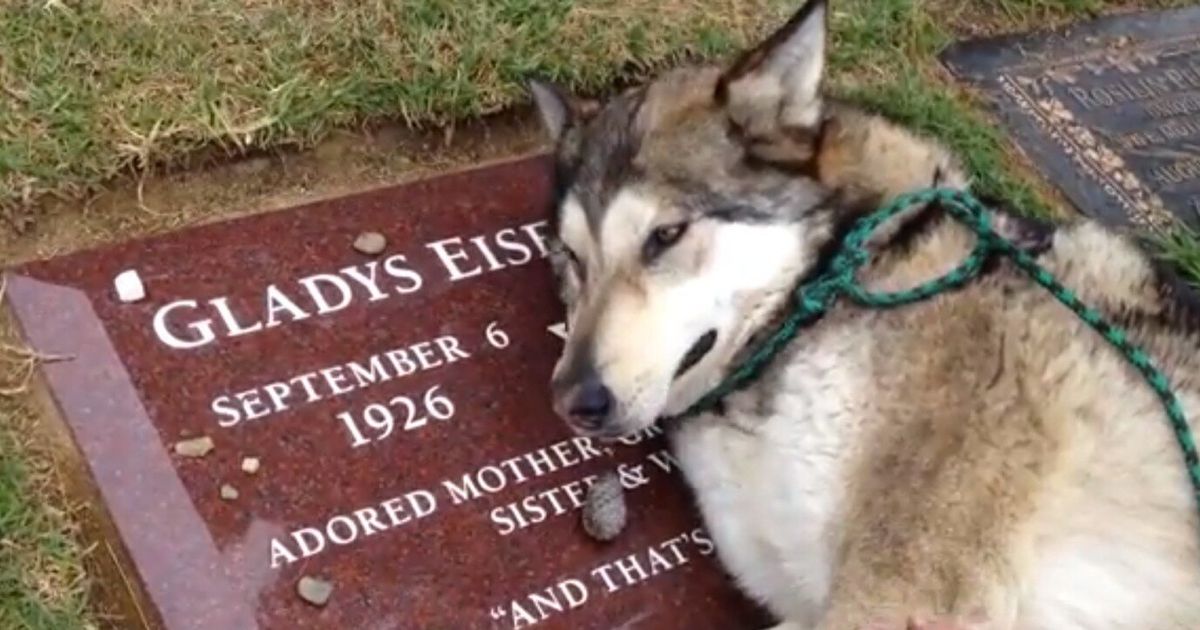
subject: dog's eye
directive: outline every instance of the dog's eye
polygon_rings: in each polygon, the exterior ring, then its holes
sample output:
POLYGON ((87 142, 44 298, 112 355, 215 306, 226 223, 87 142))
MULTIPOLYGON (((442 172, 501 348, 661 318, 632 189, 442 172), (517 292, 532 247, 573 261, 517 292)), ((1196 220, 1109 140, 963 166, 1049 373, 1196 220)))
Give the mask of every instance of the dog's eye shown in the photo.
POLYGON ((689 225, 685 222, 659 226, 653 230, 645 243, 643 252, 644 258, 648 261, 653 259, 680 240, 689 225))

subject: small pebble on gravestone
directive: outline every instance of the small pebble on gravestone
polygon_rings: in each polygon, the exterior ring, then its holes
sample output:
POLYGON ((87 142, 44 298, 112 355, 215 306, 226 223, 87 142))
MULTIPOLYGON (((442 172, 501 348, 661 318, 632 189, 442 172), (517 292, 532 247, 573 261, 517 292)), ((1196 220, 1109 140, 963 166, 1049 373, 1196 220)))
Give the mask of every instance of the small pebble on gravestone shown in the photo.
POLYGON ((177 454, 186 457, 191 457, 196 458, 203 457, 213 450, 214 446, 213 440, 208 435, 196 438, 182 440, 175 443, 174 449, 177 454))
POLYGON ((353 244, 354 249, 364 254, 371 255, 375 255, 380 253, 386 248, 386 240, 384 236, 377 232, 363 232, 355 240, 353 244))
POLYGON ((115 289, 119 300, 124 303, 136 302, 144 298, 146 294, 144 285, 140 278, 137 271, 132 269, 123 271, 116 276, 114 280, 115 289))
POLYGON ((241 467, 242 471, 248 474, 256 474, 260 467, 260 460, 255 457, 246 457, 242 460, 241 467))
POLYGON ((582 511, 582 523, 586 532, 595 539, 602 541, 609 541, 615 539, 625 527, 627 520, 627 511, 624 494, 624 490, 616 473, 611 470, 596 479, 588 490, 586 501, 582 511))
POLYGON ((223 484, 220 489, 220 494, 221 498, 230 501, 238 499, 239 494, 236 488, 229 484, 223 484))
POLYGON ((297 587, 297 591, 301 598, 310 603, 316 606, 324 606, 330 597, 333 588, 332 584, 326 581, 304 575, 299 581, 297 587))

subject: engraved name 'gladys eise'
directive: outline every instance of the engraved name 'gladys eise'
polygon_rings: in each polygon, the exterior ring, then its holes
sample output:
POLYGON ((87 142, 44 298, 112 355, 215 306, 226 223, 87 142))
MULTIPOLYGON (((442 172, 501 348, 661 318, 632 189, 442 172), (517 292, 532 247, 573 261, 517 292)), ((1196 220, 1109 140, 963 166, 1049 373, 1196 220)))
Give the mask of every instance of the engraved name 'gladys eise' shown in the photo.
MULTIPOLYGON (((179 299, 166 304, 155 310, 152 322, 155 338, 169 347, 182 350, 195 349, 217 342, 220 338, 244 336, 290 323, 328 315, 343 310, 361 299, 373 303, 417 293, 426 285, 426 279, 405 254, 394 254, 377 261, 343 267, 331 272, 311 274, 285 283, 272 283, 263 288, 253 309, 235 310, 227 295, 204 299, 179 299)), ((421 252, 432 252, 451 283, 512 267, 524 265, 547 255, 547 222, 542 220, 466 238, 455 236, 426 243, 421 252)))

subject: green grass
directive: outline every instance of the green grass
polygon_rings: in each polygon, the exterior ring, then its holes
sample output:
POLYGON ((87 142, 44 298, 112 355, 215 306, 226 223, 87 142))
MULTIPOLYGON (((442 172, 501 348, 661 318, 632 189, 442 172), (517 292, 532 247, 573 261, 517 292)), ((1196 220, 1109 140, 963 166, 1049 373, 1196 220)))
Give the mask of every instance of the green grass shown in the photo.
POLYGON ((1051 213, 1045 202, 1029 183, 1015 174, 1003 150, 1004 137, 997 127, 989 124, 964 106, 963 102, 945 91, 934 89, 912 69, 904 69, 896 80, 885 85, 849 90, 849 97, 944 140, 962 155, 975 179, 975 185, 980 192, 1007 200, 1014 207, 1035 216, 1049 217, 1051 213))
POLYGON ((45 459, 28 457, 34 446, 19 439, 23 432, 12 428, 29 428, 31 413, 24 404, 12 399, 0 398, 0 418, 8 424, 6 430, 0 430, 0 629, 75 630, 90 627, 94 615, 88 608, 90 601, 86 591, 87 580, 81 565, 82 554, 77 536, 77 524, 56 505, 63 505, 64 499, 51 489, 55 487, 51 471, 34 467, 31 462, 45 459))
MULTIPOLYGON (((981 191, 1009 200, 1017 207, 1035 215, 1046 216, 1050 210, 1027 182, 1014 175, 1011 163, 1005 159, 1004 138, 1001 131, 985 119, 933 70, 936 53, 954 38, 948 29, 941 25, 944 17, 923 9, 928 3, 917 0, 849 0, 836 5, 833 24, 834 40, 830 58, 832 71, 844 96, 945 141, 963 156, 981 191)), ((997 25, 1009 29, 1025 25, 1030 14, 1044 9, 1044 5, 1063 3, 1034 0, 1024 2, 1010 1, 993 4, 991 10, 1001 10, 1005 18, 997 25)), ((980 12, 990 3, 965 3, 980 12)), ((1089 11, 1097 2, 1065 3, 1086 5, 1089 11)))
MULTIPOLYGON (((126 172, 188 163, 212 151, 234 154, 255 149, 312 145, 334 129, 378 120, 401 119, 420 126, 492 112, 525 98, 520 81, 531 73, 553 78, 585 92, 600 89, 616 79, 649 72, 685 55, 724 55, 799 4, 800 0, 381 0, 366 2, 330 2, 322 0, 161 0, 155 3, 126 0, 0 0, 0 216, 17 211, 33 217, 45 196, 81 197, 126 172)), ((980 114, 980 107, 938 70, 934 55, 958 33, 1012 31, 1087 16, 1119 3, 1092 0, 833 0, 832 85, 843 95, 942 138, 962 152, 981 188, 1037 215, 1051 209, 1013 159, 999 127, 980 114)), ((83 569, 75 522, 63 510, 59 485, 30 438, 32 411, 25 398, 0 396, 0 628, 74 629, 96 624, 97 613, 83 569)), ((1163 240, 1163 253, 1194 279, 1200 278, 1200 236, 1184 232, 1163 240)), ((21 356, 10 333, 0 325, 0 389, 21 381, 21 356)), ((1141 6, 1184 5, 1187 1, 1139 2, 1141 6)))
POLYGON ((1180 229, 1172 233, 1153 239, 1153 243, 1161 253, 1161 257, 1171 262, 1188 278, 1195 284, 1200 277, 1200 234, 1190 229, 1180 229))
POLYGON ((180 163, 201 150, 222 149, 231 153, 283 145, 308 146, 335 128, 376 119, 403 119, 413 124, 436 123, 495 111, 524 97, 522 80, 534 72, 585 89, 596 89, 629 72, 659 66, 683 54, 723 54, 771 19, 776 0, 382 0, 367 2, 327 2, 323 0, 159 0, 151 3, 128 0, 37 1, 2 0, 6 6, 0 17, 0 207, 28 206, 46 194, 81 195, 131 168, 180 163))
POLYGON ((997 196, 1033 215, 1048 216, 1051 209, 1026 178, 1022 177, 1006 150, 1004 131, 981 113, 980 103, 973 102, 962 88, 951 84, 938 68, 935 55, 956 37, 952 27, 958 22, 993 32, 1012 32, 1086 17, 1115 5, 1165 6, 1187 4, 1178 0, 1139 2, 1104 2, 1100 0, 1009 0, 962 2, 931 2, 919 0, 845 0, 835 4, 831 65, 843 95, 944 140, 963 155, 981 192, 997 196))

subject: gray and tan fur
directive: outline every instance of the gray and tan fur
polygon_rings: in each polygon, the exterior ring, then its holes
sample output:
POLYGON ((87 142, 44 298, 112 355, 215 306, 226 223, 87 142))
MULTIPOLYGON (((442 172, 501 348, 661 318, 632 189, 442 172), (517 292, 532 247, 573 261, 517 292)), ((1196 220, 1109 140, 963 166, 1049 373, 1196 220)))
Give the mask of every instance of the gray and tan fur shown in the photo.
MULTIPOLYGON (((726 568, 744 591, 767 605, 787 630, 899 628, 912 616, 987 619, 977 627, 1031 630, 1200 629, 1200 526, 1179 450, 1158 400, 1140 377, 1104 340, 1004 260, 967 287, 911 306, 879 311, 842 304, 806 328, 760 381, 727 399, 720 410, 670 426, 671 441, 726 568)), ((566 95, 546 83, 531 85, 547 128, 557 142, 556 267, 567 312, 569 335, 552 380, 555 409, 580 434, 610 438, 634 432, 686 407, 727 373, 753 340, 784 311, 792 287, 821 269, 836 238, 854 218, 901 192, 931 185, 968 186, 963 167, 948 150, 893 123, 822 96, 826 6, 812 0, 772 37, 728 66, 682 68, 599 104, 566 95)), ((1132 240, 1085 221, 1053 227, 999 212, 996 223, 1087 302, 1127 329, 1169 375, 1190 418, 1200 415, 1200 369, 1195 311, 1132 240)), ((863 278, 875 288, 907 288, 953 267, 967 254, 973 238, 934 206, 905 213, 874 244, 879 253, 863 278)))

